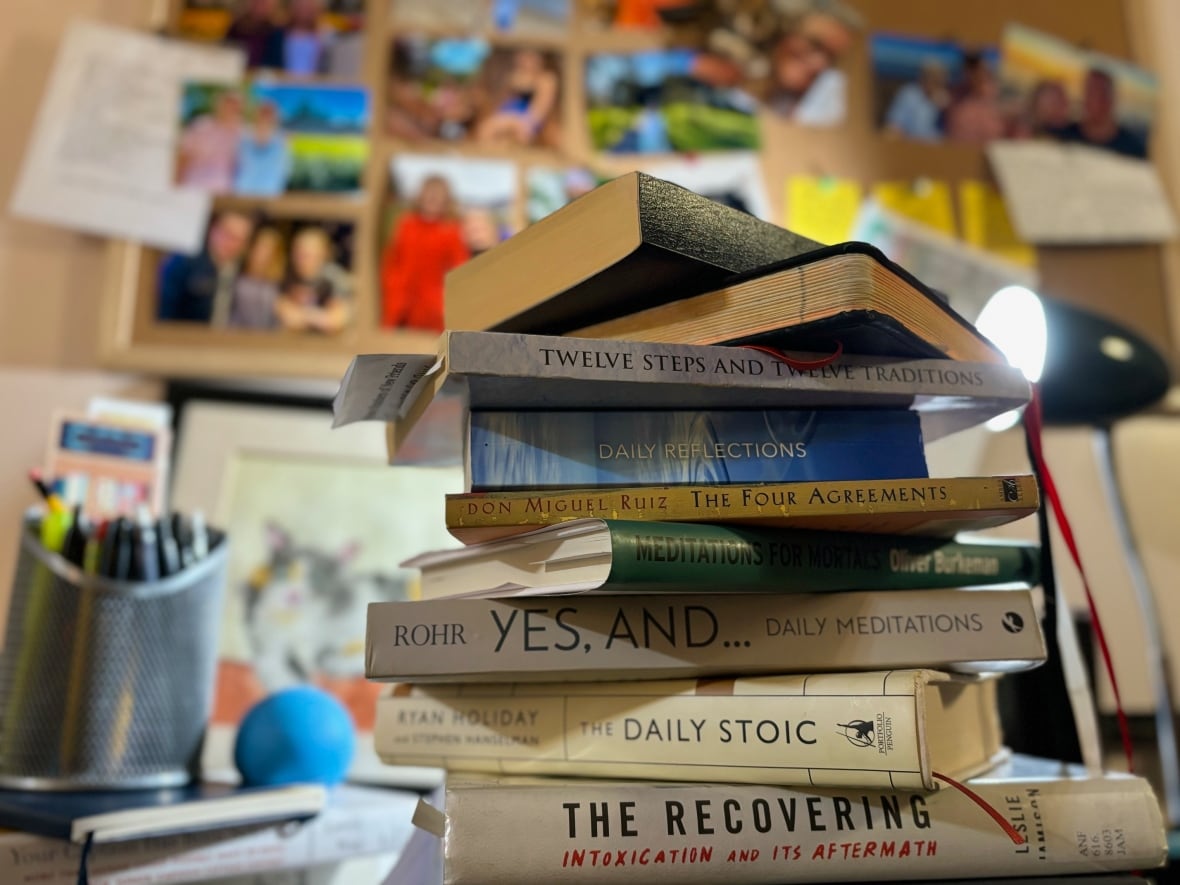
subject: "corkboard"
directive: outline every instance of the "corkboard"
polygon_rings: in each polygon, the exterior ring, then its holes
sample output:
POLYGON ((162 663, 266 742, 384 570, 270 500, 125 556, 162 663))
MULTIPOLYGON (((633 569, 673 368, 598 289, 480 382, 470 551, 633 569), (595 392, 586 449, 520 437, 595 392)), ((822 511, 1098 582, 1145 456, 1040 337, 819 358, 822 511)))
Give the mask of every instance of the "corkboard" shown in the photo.
MULTIPOLYGON (((870 86, 872 75, 866 41, 861 41, 846 62, 850 85, 848 121, 842 127, 826 132, 770 121, 763 163, 772 199, 782 200, 781 183, 789 173, 827 174, 852 177, 865 183, 926 177, 956 182, 966 179, 990 179, 986 161, 979 149, 952 145, 928 145, 881 137, 874 128, 870 86)), ((993 0, 987 3, 951 3, 935 0, 851 0, 865 17, 867 35, 879 30, 942 39, 950 38, 968 45, 997 45, 1006 22, 1018 22, 1062 37, 1088 49, 1134 59, 1131 37, 1123 3, 1118 0, 1078 0, 1069 4, 1051 0, 993 0)), ((1117 318, 1167 352, 1171 350, 1162 252, 1157 246, 1038 248, 1042 292, 1117 318)))
MULTIPOLYGON (((583 64, 591 52, 632 50, 657 45, 657 38, 642 32, 606 31, 577 21, 566 36, 541 40, 503 35, 492 38, 495 45, 544 44, 563 51, 562 149, 482 149, 470 144, 405 145, 385 134, 382 124, 391 41, 395 33, 388 0, 367 0, 365 60, 362 81, 373 90, 373 149, 362 198, 344 201, 321 200, 314 207, 295 195, 276 199, 266 208, 275 215, 322 214, 352 220, 357 226, 356 326, 334 339, 315 341, 285 335, 263 340, 257 336, 162 327, 152 319, 153 273, 158 258, 137 247, 117 247, 103 324, 103 356, 109 365, 169 374, 202 375, 276 374, 338 377, 354 352, 431 350, 433 334, 377 327, 376 263, 381 244, 383 199, 388 189, 388 160, 402 150, 512 159, 523 170, 529 166, 590 165, 607 175, 658 164, 663 156, 598 155, 590 149, 582 88, 583 64)), ((982 148, 949 144, 926 144, 882 137, 875 129, 868 39, 876 30, 956 41, 967 46, 998 44, 1005 24, 1011 20, 1060 36, 1086 48, 1135 60, 1131 30, 1123 0, 1001 0, 950 3, 945 0, 844 0, 863 14, 866 31, 842 63, 849 77, 848 116, 844 124, 828 129, 800 127, 763 111, 761 163, 764 183, 775 220, 784 219, 785 182, 791 174, 830 175, 851 178, 868 187, 878 181, 941 179, 951 183, 990 178, 982 148)), ((1163 251, 1155 246, 1038 249, 1042 292, 1115 317, 1165 350, 1171 352, 1163 251)), ((172 0, 173 16, 183 0, 172 0)))

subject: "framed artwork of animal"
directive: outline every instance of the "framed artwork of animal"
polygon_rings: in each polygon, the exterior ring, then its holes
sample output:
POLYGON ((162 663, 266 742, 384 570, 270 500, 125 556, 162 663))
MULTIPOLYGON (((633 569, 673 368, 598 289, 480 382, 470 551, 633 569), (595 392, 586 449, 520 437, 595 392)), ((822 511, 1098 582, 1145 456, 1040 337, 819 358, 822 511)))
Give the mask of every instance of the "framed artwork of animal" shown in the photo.
POLYGON ((350 710, 359 731, 358 753, 350 776, 357 779, 425 786, 438 780, 434 770, 391 770, 379 765, 370 742, 378 686, 363 679, 366 606, 371 602, 417 597, 417 572, 398 567, 401 561, 425 550, 457 545, 444 529, 443 494, 462 488, 461 469, 388 467, 383 434, 377 425, 330 430, 330 413, 323 410, 195 400, 185 404, 180 413, 172 506, 182 511, 201 510, 230 536, 230 557, 224 597, 216 698, 203 760, 207 770, 229 771, 236 727, 251 705, 272 692, 306 682, 331 690, 350 710))

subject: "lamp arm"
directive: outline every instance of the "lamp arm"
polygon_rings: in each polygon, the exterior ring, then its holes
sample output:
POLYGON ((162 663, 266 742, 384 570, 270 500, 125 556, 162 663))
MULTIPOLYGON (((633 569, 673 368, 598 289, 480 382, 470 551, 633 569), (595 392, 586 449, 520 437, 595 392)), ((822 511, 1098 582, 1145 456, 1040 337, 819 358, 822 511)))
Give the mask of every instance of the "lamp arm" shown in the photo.
POLYGON ((1180 758, 1177 746, 1168 653, 1160 628, 1158 608, 1131 527, 1119 485, 1113 450, 1113 435, 1109 423, 1099 427, 1094 434, 1094 447, 1101 480, 1119 538, 1144 625, 1146 652, 1155 703, 1155 723, 1167 820, 1172 828, 1180 824, 1180 758))

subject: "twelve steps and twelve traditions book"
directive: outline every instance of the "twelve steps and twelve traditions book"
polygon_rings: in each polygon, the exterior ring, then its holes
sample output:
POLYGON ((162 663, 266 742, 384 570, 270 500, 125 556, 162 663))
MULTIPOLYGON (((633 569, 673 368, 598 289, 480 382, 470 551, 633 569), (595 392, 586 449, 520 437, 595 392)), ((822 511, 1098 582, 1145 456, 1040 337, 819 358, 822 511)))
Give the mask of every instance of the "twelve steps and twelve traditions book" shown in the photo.
POLYGON ((927 667, 960 672, 1008 672, 1029 668, 1045 661, 1045 645, 1031 591, 1018 589, 982 590, 899 590, 770 596, 765 594, 609 595, 481 599, 459 598, 370 604, 367 618, 366 677, 378 681, 457 682, 645 680, 927 667))
MULTIPOLYGON (((628 410, 790 409, 838 408, 915 409, 921 418, 922 438, 928 443, 1027 404, 1031 387, 1019 369, 1004 364, 844 355, 829 364, 807 368, 755 349, 660 343, 592 340, 553 336, 444 331, 437 355, 357 355, 349 366, 333 404, 336 427, 363 419, 388 422, 391 454, 398 463, 461 463, 469 410, 615 410, 625 403, 628 410)), ((791 354, 810 360, 815 354, 791 354)))
POLYGON ((533 224, 500 245, 459 266, 447 276, 445 287, 445 326, 450 329, 492 329, 517 332, 565 333, 577 326, 614 317, 667 300, 714 289, 730 277, 821 248, 821 244, 653 176, 636 172, 622 175, 533 224))
POLYGON ((374 744, 382 760, 393 765, 436 765, 459 771, 828 786, 849 785, 920 790, 935 789, 934 770, 958 779, 980 773, 999 761, 1002 746, 993 678, 959 677, 924 669, 703 680, 678 680, 552 684, 526 682, 507 684, 398 684, 378 700, 374 744))
POLYGON ((420 595, 427 599, 459 595, 513 596, 538 594, 683 592, 721 595, 740 592, 786 593, 851 590, 943 588, 1003 584, 1033 585, 1039 582, 1040 546, 1008 540, 959 541, 933 537, 790 530, 714 524, 580 519, 477 545, 420 554, 401 564, 420 571, 420 595))

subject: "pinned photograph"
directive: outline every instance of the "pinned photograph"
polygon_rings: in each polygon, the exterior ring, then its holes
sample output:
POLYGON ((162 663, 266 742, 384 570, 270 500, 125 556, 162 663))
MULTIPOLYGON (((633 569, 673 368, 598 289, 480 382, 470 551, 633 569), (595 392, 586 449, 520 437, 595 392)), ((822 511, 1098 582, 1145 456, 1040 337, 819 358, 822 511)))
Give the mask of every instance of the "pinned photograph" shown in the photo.
POLYGON ((568 33, 574 0, 491 0, 491 22, 497 32, 527 36, 540 36, 561 37, 568 33))
POLYGON ((515 164, 508 161, 442 156, 399 154, 391 163, 392 203, 380 257, 381 325, 388 328, 409 328, 439 331, 443 330, 443 288, 446 273, 473 257, 505 240, 515 231, 518 182, 515 164))
POLYGON ((481 38, 432 38, 408 36, 395 39, 392 50, 386 127, 390 135, 414 142, 437 140, 473 142, 482 146, 555 147, 560 144, 561 63, 556 52, 528 47, 495 48, 481 38))
POLYGON ((665 43, 691 52, 691 61, 684 61, 697 79, 717 87, 740 87, 780 117, 800 125, 824 127, 841 124, 846 117, 848 86, 843 64, 864 26, 860 14, 840 0, 783 0, 773 3, 634 3, 591 0, 587 4, 590 21, 611 30, 634 29, 663 31, 665 43))
POLYGON ((666 16, 675 14, 677 10, 687 8, 690 4, 681 3, 631 2, 627 0, 580 0, 581 11, 589 23, 605 29, 621 29, 659 31, 668 24, 666 16))
POLYGON ((396 31, 409 29, 458 34, 471 34, 480 32, 485 25, 489 14, 490 0, 432 0, 425 2, 421 0, 390 0, 390 21, 396 31))
POLYGON ((968 48, 950 40, 935 40, 907 35, 877 34, 871 38, 870 50, 874 79, 873 97, 877 124, 888 136, 930 142, 947 141, 981 143, 1012 135, 1010 115, 1001 99, 997 74, 1000 53, 994 48, 968 48))
POLYGON ((771 204, 764 185, 760 157, 755 154, 733 154, 729 155, 717 155, 647 164, 641 166, 643 171, 697 193, 721 204, 765 220, 772 220, 771 204))
POLYGON ((1130 157, 1145 158, 1157 100, 1157 83, 1152 73, 1123 60, 1079 48, 1064 40, 1014 23, 1004 30, 1000 71, 1004 98, 1012 108, 1013 134, 1017 137, 1039 137, 1100 148, 1130 157))
POLYGON ((181 103, 180 133, 177 140, 176 183, 216 194, 230 193, 253 196, 276 196, 287 191, 347 192, 360 190, 369 147, 366 134, 369 118, 368 91, 360 87, 271 83, 256 83, 239 87, 220 84, 190 83, 185 86, 181 103))
POLYGON ((609 180, 586 167, 571 166, 562 168, 531 167, 525 172, 526 192, 526 221, 531 224, 545 217, 575 199, 587 193, 609 180))
POLYGON ((732 69, 712 64, 711 56, 689 49, 680 48, 593 55, 587 59, 585 74, 586 103, 591 142, 596 150, 618 153, 659 153, 754 149, 761 143, 755 99, 734 85, 737 79, 732 69))
POLYGON ((194 255, 175 254, 164 257, 159 266, 156 316, 159 321, 199 324, 211 328, 335 335, 348 326, 353 316, 353 228, 352 224, 263 217, 242 209, 223 209, 211 218, 201 252, 194 255))
POLYGON ((358 77, 361 72, 365 0, 184 0, 179 16, 177 30, 182 37, 234 46, 245 51, 248 68, 279 71, 295 76, 325 75, 349 79, 358 77))

